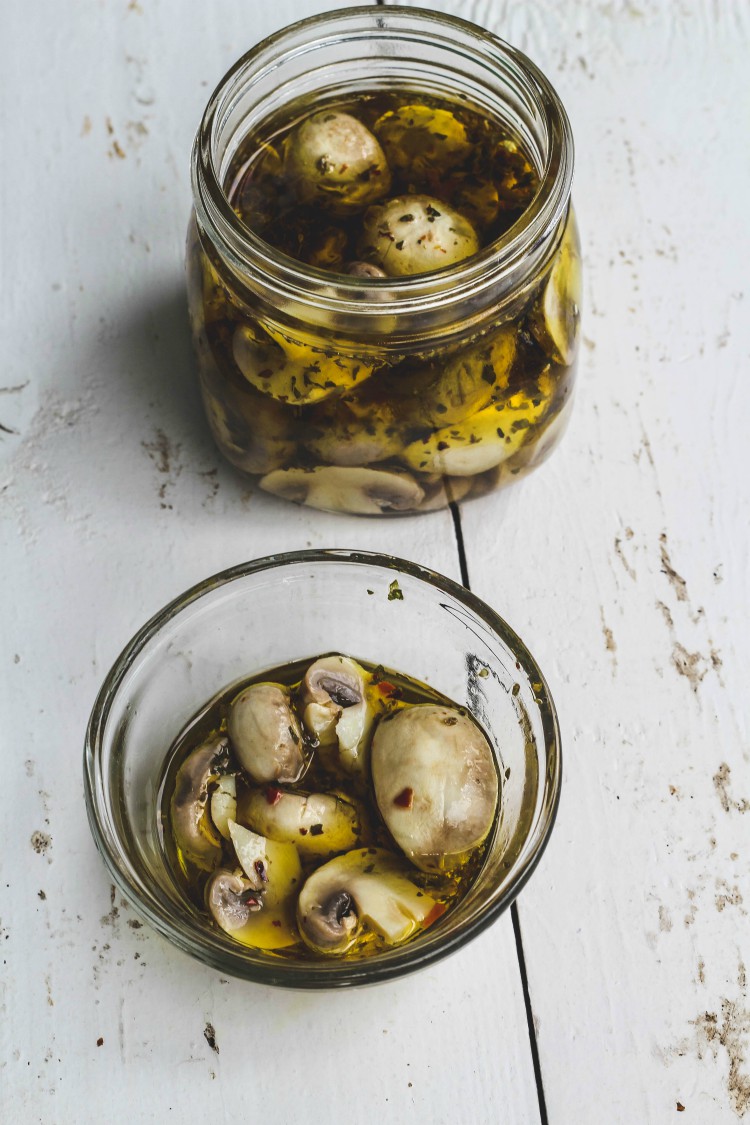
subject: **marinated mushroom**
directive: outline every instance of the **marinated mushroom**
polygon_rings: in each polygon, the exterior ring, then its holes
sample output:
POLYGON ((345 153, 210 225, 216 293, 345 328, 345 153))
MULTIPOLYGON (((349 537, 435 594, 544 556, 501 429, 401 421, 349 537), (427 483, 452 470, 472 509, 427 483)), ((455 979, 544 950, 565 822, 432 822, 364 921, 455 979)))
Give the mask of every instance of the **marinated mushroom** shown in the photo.
POLYGON ((530 427, 543 419, 551 404, 555 384, 548 370, 540 374, 533 390, 523 391, 492 404, 466 418, 463 422, 448 426, 412 443, 404 450, 403 457, 407 464, 416 470, 453 476, 473 476, 494 468, 517 452, 528 441, 530 427))
POLYGON ((352 388, 370 376, 374 366, 352 357, 329 353, 321 344, 293 339, 273 326, 264 325, 265 337, 255 328, 243 323, 236 328, 232 340, 233 357, 241 373, 253 387, 281 403, 296 405, 308 405, 325 399, 334 393, 352 388))
POLYGON ((281 685, 273 683, 256 683, 242 691, 232 702, 228 717, 228 734, 239 763, 253 781, 263 784, 276 781, 292 783, 298 780, 304 771, 306 765, 303 734, 299 721, 291 705, 289 691, 281 685))
POLYGON ((448 205, 428 195, 404 195, 370 207, 364 216, 363 231, 358 250, 362 258, 373 261, 384 269, 388 276, 409 276, 451 266, 477 252, 480 246, 478 236, 469 221, 448 205))
POLYGON ((293 469, 273 471, 262 478, 259 483, 261 488, 280 497, 321 510, 350 512, 358 514, 379 514, 385 511, 407 511, 416 508, 423 498, 424 492, 411 475, 401 471, 359 467, 319 466, 312 469, 293 469))
POLYGON ((383 197, 390 188, 391 174, 382 148, 376 137, 356 118, 349 114, 332 110, 322 110, 309 117, 290 134, 285 146, 284 173, 301 203, 318 203, 332 212, 343 214, 358 210, 383 197))
POLYGON ((308 731, 315 735, 322 746, 337 744, 340 764, 349 772, 361 772, 364 768, 375 711, 368 697, 367 687, 370 677, 361 666, 349 658, 339 655, 319 659, 308 669, 301 686, 303 721, 308 731))
POLYGON ((374 131, 382 146, 391 169, 406 176, 423 178, 434 173, 441 175, 463 161, 472 151, 464 125, 448 110, 417 104, 403 106, 382 115, 374 125, 374 131))
POLYGON ((393 838, 411 862, 424 871, 439 871, 458 863, 464 855, 487 837, 494 820, 498 797, 498 779, 492 750, 482 731, 464 712, 440 705, 420 704, 398 711, 380 723, 374 735, 371 754, 373 783, 378 808, 393 838))
POLYGON ((192 751, 177 771, 170 810, 174 839, 184 859, 202 870, 211 871, 221 859, 221 841, 213 826, 207 809, 210 787, 228 764, 228 744, 226 738, 218 736, 209 739, 192 751))
POLYGON ((220 777, 211 797, 210 810, 211 819, 215 828, 224 839, 231 839, 228 825, 229 820, 236 820, 237 806, 236 775, 232 774, 220 777))
POLYGON ((300 933, 306 944, 319 953, 343 954, 355 944, 365 922, 389 945, 399 944, 440 917, 446 908, 405 876, 403 863, 384 849, 367 848, 353 851, 329 861, 310 875, 302 887, 297 904, 297 921, 300 933))
POLYGON ((382 269, 372 263, 359 261, 352 261, 346 265, 344 272, 348 275, 361 278, 378 279, 382 279, 388 276, 382 269))
POLYGON ((461 422, 477 411, 488 405, 497 394, 508 386, 510 372, 516 353, 516 333, 509 327, 495 333, 492 337, 459 352, 438 366, 438 372, 429 386, 424 389, 422 400, 423 414, 426 420, 435 425, 444 426, 461 422))
POLYGON ((354 848, 360 840, 361 828, 359 814, 352 804, 332 794, 291 792, 268 786, 265 790, 250 790, 240 803, 240 818, 254 831, 272 840, 296 844, 301 856, 325 857, 354 848))
POLYGON ((574 223, 569 221, 540 299, 539 305, 531 321, 532 331, 553 360, 564 365, 571 364, 576 354, 580 319, 580 308, 582 281, 580 252, 574 223))
POLYGON ((403 437, 400 423, 392 406, 388 403, 376 402, 360 404, 355 396, 347 396, 346 404, 338 402, 330 412, 321 407, 322 412, 311 427, 311 436, 305 443, 306 447, 322 460, 337 466, 363 466, 395 456, 403 449, 403 437))
POLYGON ((292 845, 264 839, 235 822, 229 821, 229 830, 242 872, 232 872, 222 869, 214 875, 207 888, 206 899, 210 912, 219 926, 241 943, 262 949, 278 949, 294 944, 298 941, 294 915, 294 901, 302 881, 302 869, 296 848, 292 845))
POLYGON ((215 872, 206 889, 206 901, 210 914, 224 931, 231 934, 245 926, 251 915, 262 909, 262 900, 254 884, 241 873, 221 868, 215 872))

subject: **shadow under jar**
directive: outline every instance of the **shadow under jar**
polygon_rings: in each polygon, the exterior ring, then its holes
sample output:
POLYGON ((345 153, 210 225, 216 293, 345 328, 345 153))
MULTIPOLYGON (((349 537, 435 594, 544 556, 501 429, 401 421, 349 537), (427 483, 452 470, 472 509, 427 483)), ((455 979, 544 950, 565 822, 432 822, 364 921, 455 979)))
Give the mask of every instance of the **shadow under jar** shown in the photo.
POLYGON ((504 486, 541 464, 560 440, 570 413, 578 341, 581 277, 578 237, 570 200, 573 158, 570 126, 556 92, 524 55, 471 23, 417 9, 367 7, 330 13, 289 27, 249 52, 225 77, 208 103, 193 150, 194 209, 188 233, 187 259, 190 314, 205 409, 214 436, 225 457, 269 493, 320 509, 375 516, 430 511, 504 486))

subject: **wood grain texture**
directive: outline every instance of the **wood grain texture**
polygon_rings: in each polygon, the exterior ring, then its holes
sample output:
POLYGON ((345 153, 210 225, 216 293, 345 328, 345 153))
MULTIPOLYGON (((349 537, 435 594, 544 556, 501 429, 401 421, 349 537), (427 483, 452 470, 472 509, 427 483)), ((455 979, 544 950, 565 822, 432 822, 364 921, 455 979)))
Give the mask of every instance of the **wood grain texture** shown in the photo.
POLYGON ((737 137, 750 115, 747 75, 750 11, 747 4, 620 2, 601 4, 467 2, 436 5, 479 22, 526 51, 553 80, 571 115, 578 150, 574 194, 583 236, 587 285, 582 362, 576 414, 562 448, 541 472, 506 495, 466 506, 463 525, 472 588, 494 604, 527 641, 547 674, 560 710, 566 755, 564 792, 558 826, 544 861, 519 904, 549 1117, 557 1125, 604 1121, 623 1123, 692 1120, 708 1125, 750 1117, 750 1003, 747 993, 750 811, 747 681, 750 584, 750 463, 746 433, 750 413, 747 201, 750 184, 749 147, 737 137))
POLYGON ((0 948, 3 960, 0 1032, 0 1084, 3 1122, 107 1122, 230 1121, 261 1115, 266 1123, 318 1122, 322 1111, 355 1120, 454 1122, 457 1106, 472 1106, 473 1120, 521 1125, 539 1120, 513 934, 505 919, 464 952, 412 979, 351 996, 303 996, 229 982, 178 953, 139 922, 111 887, 88 831, 82 798, 81 753, 86 720, 102 678, 129 636, 158 608, 197 580, 246 558, 307 546, 383 547, 458 577, 458 562, 450 514, 387 523, 321 516, 251 493, 214 450, 203 419, 189 347, 183 281, 183 241, 189 206, 188 152, 204 103, 223 72, 251 43, 284 23, 324 7, 315 3, 240 6, 226 1, 186 9, 172 0, 55 5, 45 0, 30 14, 18 5, 5 12, 0 50, 6 93, 0 111, 5 173, 0 179, 0 338, 4 342, 0 397, 0 526, 5 563, 1 639, 0 736, 6 796, 0 886, 0 948))

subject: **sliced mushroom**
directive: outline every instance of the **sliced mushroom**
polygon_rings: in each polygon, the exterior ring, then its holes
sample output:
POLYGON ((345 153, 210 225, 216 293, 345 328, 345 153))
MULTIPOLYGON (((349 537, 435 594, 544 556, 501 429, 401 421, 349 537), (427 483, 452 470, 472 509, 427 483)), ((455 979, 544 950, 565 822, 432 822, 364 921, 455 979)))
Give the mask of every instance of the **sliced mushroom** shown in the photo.
POLYGON ((355 848, 361 839, 360 819, 356 808, 348 802, 332 794, 322 793, 309 794, 285 791, 274 787, 269 787, 264 790, 251 790, 240 803, 239 817, 254 831, 272 840, 296 844, 301 856, 329 856, 355 848))
POLYGON ((361 514, 379 514, 385 511, 408 511, 417 508, 425 493, 410 474, 398 471, 360 467, 320 466, 310 470, 300 469, 276 470, 261 478, 259 487, 273 494, 320 510, 361 514))
POLYGON ((551 269, 537 309, 531 319, 532 331, 554 362, 567 365, 572 363, 576 353, 580 323, 580 309, 582 282, 581 259, 575 220, 571 214, 551 269))
POLYGON ((404 195, 370 207, 363 218, 363 231, 358 250, 362 258, 373 261, 384 269, 389 276, 410 276, 451 266, 477 252, 480 246, 476 232, 469 221, 448 205, 429 195, 404 195))
POLYGON ((184 859, 202 870, 212 870, 221 858, 221 841, 213 826, 207 809, 210 787, 227 765, 229 758, 229 748, 226 738, 218 736, 209 739, 190 753, 178 770, 175 779, 175 786, 170 807, 172 832, 177 846, 184 859))
POLYGON ((374 712, 367 690, 370 677, 359 664, 347 657, 335 655, 317 660, 307 671, 301 686, 304 725, 324 746, 338 744, 339 762, 348 772, 362 772, 365 767, 374 712))
POLYGON ((213 824, 222 837, 228 840, 230 837, 228 821, 236 819, 237 811, 236 788, 236 774, 220 777, 211 797, 210 812, 213 824))
POLYGON ((376 137, 355 117, 339 111, 323 110, 306 119, 290 135, 286 144, 284 171, 301 202, 321 205, 334 213, 346 214, 363 208, 384 196, 390 188, 391 175, 384 153, 376 137))
POLYGON ((397 455, 403 447, 402 428, 392 406, 388 403, 360 401, 356 396, 347 396, 345 402, 337 401, 331 411, 323 407, 310 429, 310 436, 305 444, 308 449, 322 460, 337 466, 365 466, 397 455))
POLYGON ((551 405, 555 384, 549 372, 545 370, 537 379, 533 389, 519 392, 482 409, 460 423, 442 428, 425 438, 414 441, 404 450, 403 458, 409 466, 419 471, 454 476, 474 476, 497 466, 517 452, 529 439, 531 426, 541 421, 551 405))
POLYGON ((431 173, 443 174, 463 161, 471 152, 471 146, 464 126, 450 111, 418 104, 403 106, 382 115, 374 125, 374 131, 384 149, 390 168, 404 175, 422 179, 431 173))
POLYGON ((492 750, 482 731, 464 712, 441 705, 423 704, 406 708, 385 719, 376 730, 372 747, 372 777, 378 808, 395 841, 412 863, 424 871, 449 870, 486 838, 493 824, 498 801, 498 777, 492 750))
POLYGON ((297 908, 298 927, 303 940, 315 951, 327 954, 343 954, 354 945, 365 922, 390 945, 399 944, 434 922, 445 910, 444 906, 418 887, 405 876, 403 863, 384 849, 366 848, 353 851, 329 861, 308 877, 300 893, 297 908))
POLYGON ((294 944, 299 940, 294 917, 295 898, 302 882, 302 869, 296 848, 292 845, 266 840, 230 820, 228 828, 243 872, 217 871, 207 888, 207 901, 211 914, 222 929, 244 944, 263 949, 278 949, 294 944))
POLYGON ((454 502, 459 502, 467 497, 473 486, 473 478, 465 477, 440 477, 436 485, 426 491, 426 497, 419 509, 420 513, 439 510, 454 502))
POLYGON ((235 330, 232 342, 233 357, 240 371, 252 386, 279 402, 297 405, 306 405, 321 401, 335 393, 352 388, 370 376, 374 366, 358 358, 339 354, 319 342, 295 339, 274 326, 264 324, 265 338, 259 329, 242 323, 235 330))
POLYGON ((493 336, 442 361, 435 361, 437 374, 430 385, 424 389, 422 403, 423 417, 432 424, 442 427, 464 421, 472 414, 488 405, 497 394, 508 386, 510 372, 516 353, 516 332, 511 328, 506 327, 497 332, 493 336))
POLYGON ((289 691, 281 685, 273 683, 256 683, 242 691, 232 702, 228 718, 228 734, 239 763, 253 781, 260 783, 275 782, 292 783, 300 778, 306 766, 302 728, 291 706, 289 691))

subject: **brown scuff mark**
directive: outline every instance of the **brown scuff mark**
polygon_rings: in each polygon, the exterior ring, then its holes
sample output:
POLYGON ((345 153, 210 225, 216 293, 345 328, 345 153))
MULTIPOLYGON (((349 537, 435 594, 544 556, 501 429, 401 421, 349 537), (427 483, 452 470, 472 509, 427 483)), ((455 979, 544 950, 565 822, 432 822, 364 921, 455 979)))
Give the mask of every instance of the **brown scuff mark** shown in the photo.
POLYGON ((207 1022, 204 1029, 203 1033, 206 1040, 211 1049, 217 1054, 219 1054, 219 1047, 216 1038, 215 1028, 211 1022, 207 1022))
POLYGON ((92 122, 90 117, 86 115, 83 120, 82 125, 80 136, 84 137, 91 133, 92 127, 92 122))
MULTIPOLYGON (((622 549, 622 538, 618 536, 614 541, 614 549, 617 556, 620 560, 626 572, 633 581, 636 581, 636 573, 627 560, 622 549)), ((632 529, 628 527, 625 530, 625 539, 629 541, 633 539, 634 533, 632 529)))
POLYGON ((676 595, 678 601, 689 602, 686 581, 673 567, 671 561, 668 550, 666 532, 662 532, 660 536, 660 550, 662 567, 662 571, 667 577, 676 595))
POLYGON ((606 649, 613 656, 613 669, 616 670, 617 666, 617 659, 616 657, 617 647, 612 629, 607 626, 604 613, 604 608, 600 606, 601 625, 606 649))
POLYGON ((687 894, 690 904, 688 911, 684 917, 684 926, 687 928, 693 924, 697 915, 697 906, 695 902, 696 894, 694 890, 688 889, 687 894))
POLYGON ((662 614, 667 625, 671 631, 674 627, 674 620, 671 612, 664 602, 657 599, 656 606, 662 614))
POLYGON ((729 789, 731 769, 727 763, 722 762, 712 780, 722 808, 727 814, 735 810, 741 814, 750 811, 750 802, 745 798, 736 800, 731 797, 729 789))
POLYGON ((38 830, 32 833, 30 840, 31 845, 35 852, 40 855, 46 855, 51 847, 52 839, 47 833, 38 830))
POLYGON ((699 685, 705 676, 707 669, 704 665, 701 669, 700 664, 705 665, 705 659, 699 652, 691 653, 679 642, 674 642, 672 654, 672 662, 679 674, 687 678, 690 683, 693 692, 697 694, 699 685))
POLYGON ((743 897, 737 885, 731 886, 725 879, 717 879, 716 882, 717 893, 715 897, 715 904, 718 912, 723 912, 727 906, 735 906, 740 907, 743 902, 743 897))
POLYGON ((167 502, 166 498, 167 490, 173 485, 182 471, 182 465, 179 458, 181 447, 179 443, 173 444, 163 430, 159 428, 154 431, 154 440, 150 442, 142 442, 141 445, 148 454, 158 473, 167 479, 163 480, 159 487, 158 492, 161 508, 172 510, 172 504, 167 502))
POLYGON ((746 1069, 745 1043, 750 1036, 750 1011, 739 1002, 723 998, 721 1004, 721 1021, 717 1012, 704 1011, 692 1022, 696 1029, 698 1058, 703 1059, 705 1052, 710 1050, 715 1061, 718 1057, 719 1046, 726 1050, 729 1062, 727 1089, 732 1107, 737 1115, 742 1117, 750 1106, 750 1074, 746 1069))
POLYGON ((670 913, 665 906, 661 905, 658 912, 659 916, 659 929, 663 932, 671 932, 673 924, 670 913))
POLYGON ((698 962, 697 971, 697 978, 699 983, 704 984, 705 982, 705 962, 703 958, 699 958, 698 962))
POLYGON ((114 884, 110 884, 110 899, 111 907, 109 912, 101 917, 100 922, 102 926, 107 925, 114 926, 119 918, 119 909, 116 904, 116 889, 114 884))
POLYGON ((44 980, 45 980, 46 996, 48 1006, 54 1007, 54 999, 52 994, 51 979, 49 974, 46 974, 44 980))

